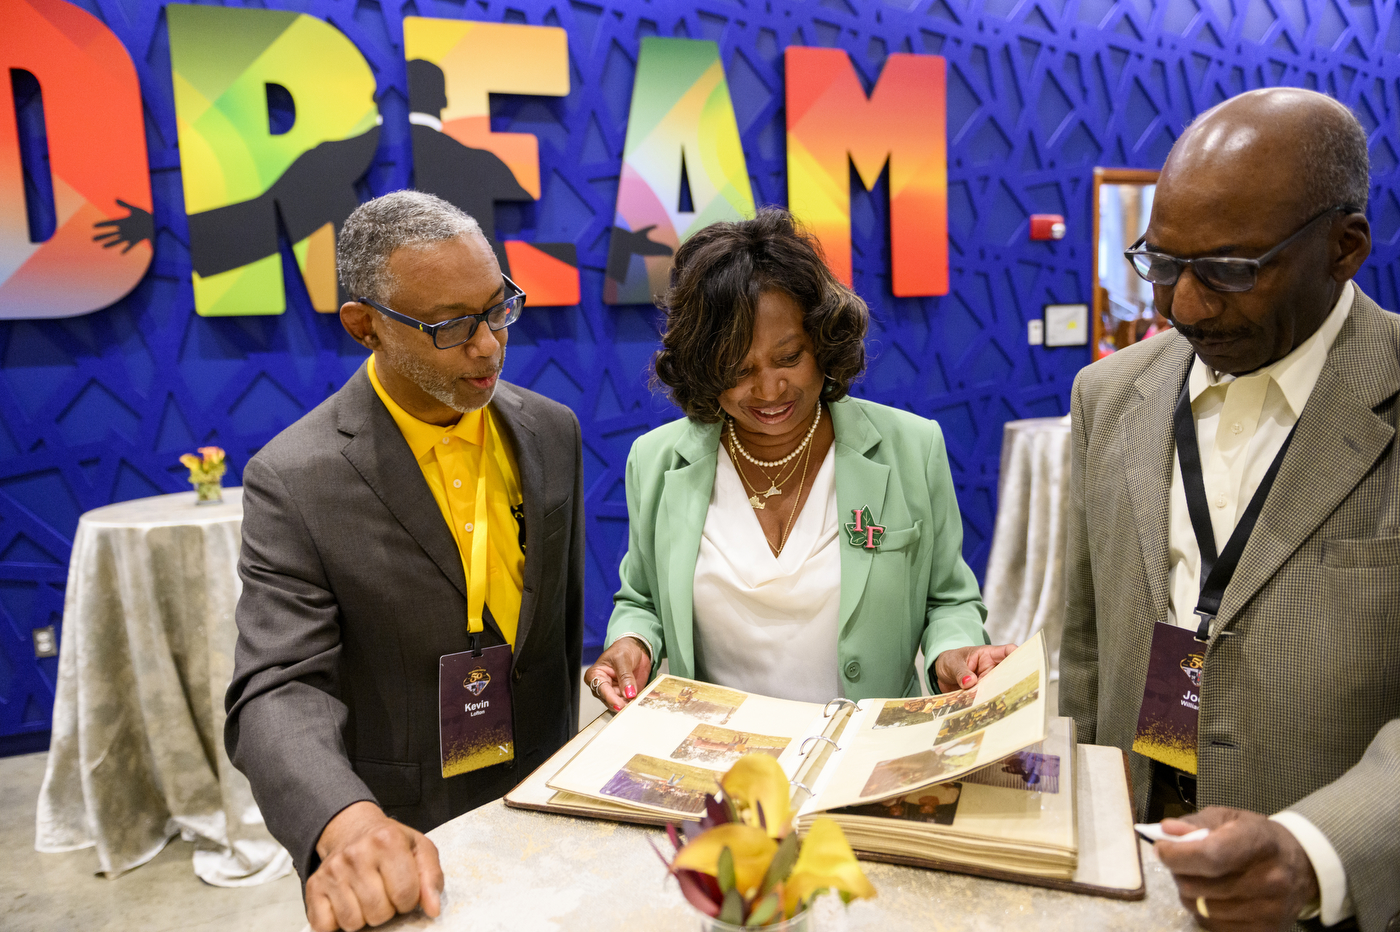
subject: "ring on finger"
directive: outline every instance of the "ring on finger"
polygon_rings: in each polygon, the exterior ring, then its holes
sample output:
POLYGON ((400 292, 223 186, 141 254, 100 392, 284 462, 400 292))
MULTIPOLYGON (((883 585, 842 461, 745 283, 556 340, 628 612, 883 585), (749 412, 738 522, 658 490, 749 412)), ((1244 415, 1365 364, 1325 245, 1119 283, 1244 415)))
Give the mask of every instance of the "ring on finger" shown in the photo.
POLYGON ((601 682, 601 677, 596 676, 590 681, 589 685, 590 691, 596 695, 601 682))
POLYGON ((1197 911, 1202 918, 1211 918, 1204 897, 1196 897, 1196 907, 1197 911))

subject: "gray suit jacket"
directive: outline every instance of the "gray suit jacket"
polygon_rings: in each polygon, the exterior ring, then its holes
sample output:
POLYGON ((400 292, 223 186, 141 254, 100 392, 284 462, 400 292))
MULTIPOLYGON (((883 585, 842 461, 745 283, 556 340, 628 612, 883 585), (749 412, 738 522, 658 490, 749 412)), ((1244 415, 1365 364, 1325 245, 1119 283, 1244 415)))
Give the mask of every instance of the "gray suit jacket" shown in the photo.
MULTIPOLYGON (((1400 366, 1400 317, 1382 310, 1358 290, 1354 306, 1329 355, 1214 624, 1206 655, 1198 734, 1198 802, 1272 814, 1289 807, 1310 819, 1331 840, 1342 860, 1363 929, 1400 928, 1400 457, 1396 437, 1400 366)), ((1169 492, 1174 459, 1172 411, 1194 352, 1185 338, 1171 331, 1083 369, 1073 389, 1073 446, 1066 574, 1067 610, 1061 656, 1060 712, 1075 718, 1081 740, 1131 749, 1142 697, 1153 624, 1167 621, 1169 492)), ((1154 762, 1129 753, 1138 813, 1145 810, 1154 762)))
MULTIPOLYGON (((438 657, 468 649, 466 582, 458 547, 408 446, 362 368, 337 393, 268 443, 245 467, 243 543, 235 673, 227 695, 226 747, 235 765, 247 775, 270 830, 291 852, 303 882, 319 863, 314 847, 328 821, 353 801, 375 800, 389 815, 424 831, 503 794, 576 733, 583 629, 584 530, 580 431, 575 416, 562 405, 501 381, 490 406, 514 450, 520 473, 527 536, 522 599, 512 670, 516 760, 445 780, 441 777, 438 728, 438 657)), ((505 642, 489 615, 484 647, 505 642)))

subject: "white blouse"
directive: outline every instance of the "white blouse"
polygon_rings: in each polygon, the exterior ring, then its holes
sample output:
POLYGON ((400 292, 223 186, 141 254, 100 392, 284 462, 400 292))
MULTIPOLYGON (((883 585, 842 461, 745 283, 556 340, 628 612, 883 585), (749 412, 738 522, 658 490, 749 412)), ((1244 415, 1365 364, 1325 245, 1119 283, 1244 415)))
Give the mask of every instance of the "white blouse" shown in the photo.
POLYGON ((837 651, 841 571, 833 444, 823 459, 805 505, 796 518, 781 554, 775 558, 749 500, 749 495, 725 447, 721 443, 713 489, 696 564, 693 592, 694 640, 697 678, 772 697, 823 703, 842 694, 837 651))

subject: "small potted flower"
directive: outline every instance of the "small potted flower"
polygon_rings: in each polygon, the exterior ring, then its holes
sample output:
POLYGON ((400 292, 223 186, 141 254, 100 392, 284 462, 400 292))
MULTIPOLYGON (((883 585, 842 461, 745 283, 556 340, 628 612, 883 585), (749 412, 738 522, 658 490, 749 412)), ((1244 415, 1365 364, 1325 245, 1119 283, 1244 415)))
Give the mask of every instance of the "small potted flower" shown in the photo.
POLYGON ((221 479, 227 468, 225 451, 217 446, 206 446, 198 449, 199 456, 188 454, 181 455, 180 460, 190 471, 189 482, 196 487, 196 504, 214 504, 222 501, 221 479))
POLYGON ((821 892, 834 889, 846 904, 853 899, 873 897, 876 892, 864 875, 840 827, 831 819, 817 819, 802 840, 791 827, 790 786, 781 766, 770 755, 754 753, 742 757, 720 781, 723 796, 706 795, 706 815, 698 825, 686 824, 684 840, 674 824, 666 828, 676 854, 669 862, 657 849, 687 900, 705 917, 702 929, 711 932, 764 928, 771 932, 810 932, 810 902, 821 892))

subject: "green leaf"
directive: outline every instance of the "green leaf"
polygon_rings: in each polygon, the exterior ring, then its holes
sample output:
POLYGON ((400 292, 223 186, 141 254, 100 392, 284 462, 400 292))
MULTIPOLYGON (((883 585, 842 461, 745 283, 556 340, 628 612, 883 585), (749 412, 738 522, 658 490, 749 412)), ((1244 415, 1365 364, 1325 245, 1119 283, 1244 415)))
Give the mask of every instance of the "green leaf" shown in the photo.
POLYGON ((781 903, 777 893, 773 892, 762 898, 754 907, 746 923, 746 927, 757 927, 769 924, 779 911, 781 903))
POLYGON ((716 876, 721 890, 727 894, 735 889, 735 871, 732 850, 726 846, 721 852, 718 859, 716 876))
POLYGON ((730 888, 726 894, 718 916, 718 920, 735 925, 742 925, 744 920, 744 899, 737 889, 730 888))
POLYGON ((798 856, 800 841, 795 830, 782 840, 770 864, 759 889, 759 896, 766 894, 779 883, 787 879, 798 856))

